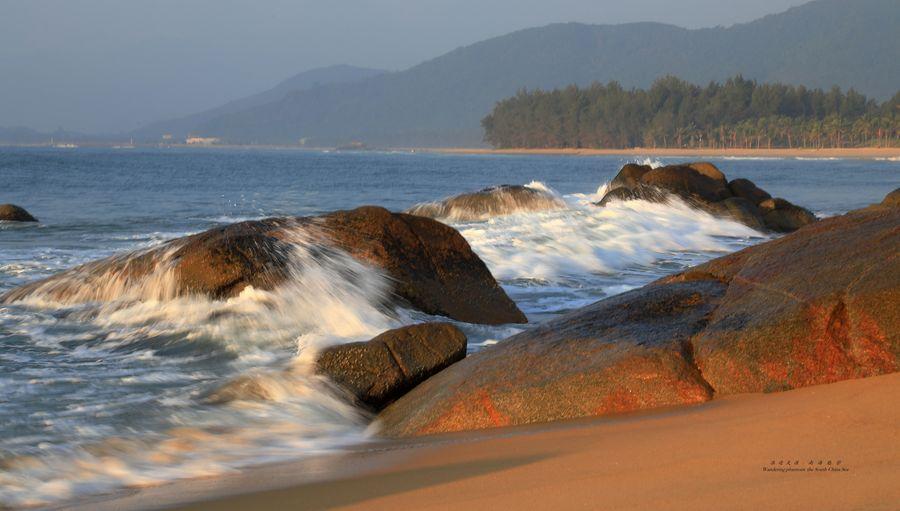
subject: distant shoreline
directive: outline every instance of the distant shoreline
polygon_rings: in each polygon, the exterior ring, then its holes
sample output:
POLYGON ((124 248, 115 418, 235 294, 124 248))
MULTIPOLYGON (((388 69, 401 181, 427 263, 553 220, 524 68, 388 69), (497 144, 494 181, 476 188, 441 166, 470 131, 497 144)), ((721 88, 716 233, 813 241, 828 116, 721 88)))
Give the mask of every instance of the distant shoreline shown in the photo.
POLYGON ((553 148, 537 149, 496 149, 474 148, 431 148, 426 151, 449 154, 486 154, 509 155, 558 155, 581 156, 658 156, 681 157, 760 157, 783 158, 836 158, 859 159, 894 158, 900 159, 900 147, 889 147, 885 148, 844 148, 822 149, 687 149, 661 148, 597 149, 553 148))

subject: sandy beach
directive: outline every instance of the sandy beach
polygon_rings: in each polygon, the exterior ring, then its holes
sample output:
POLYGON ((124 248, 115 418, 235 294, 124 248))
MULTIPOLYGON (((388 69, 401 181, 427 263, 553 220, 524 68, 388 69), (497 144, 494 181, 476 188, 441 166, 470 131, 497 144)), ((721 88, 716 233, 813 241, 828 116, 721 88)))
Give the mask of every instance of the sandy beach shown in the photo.
POLYGON ((404 441, 371 444, 349 454, 253 469, 220 478, 185 481, 83 505, 80 509, 146 509, 171 508, 209 511, 275 509, 601 509, 759 509, 775 506, 784 509, 893 509, 900 500, 900 452, 897 448, 900 418, 900 374, 895 374, 811 387, 781 393, 728 396, 702 405, 597 419, 440 436, 404 441))
POLYGON ((844 158, 853 159, 900 158, 900 148, 884 147, 886 148, 851 148, 829 149, 688 149, 656 148, 606 149, 496 149, 474 148, 435 148, 428 151, 452 154, 485 154, 530 155, 612 156, 659 156, 682 157, 749 157, 772 158, 844 158))

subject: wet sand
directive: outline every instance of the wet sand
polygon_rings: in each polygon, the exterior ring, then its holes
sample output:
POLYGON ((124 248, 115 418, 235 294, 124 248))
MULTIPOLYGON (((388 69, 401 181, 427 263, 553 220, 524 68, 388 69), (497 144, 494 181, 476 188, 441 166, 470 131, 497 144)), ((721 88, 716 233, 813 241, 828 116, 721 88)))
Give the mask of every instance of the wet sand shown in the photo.
POLYGON ((829 149, 684 149, 642 148, 620 149, 565 149, 561 148, 535 149, 493 149, 471 148, 436 148, 429 151, 453 154, 495 154, 518 155, 560 155, 583 156, 603 156, 610 155, 651 157, 649 156, 690 157, 757 157, 780 158, 844 158, 855 159, 900 158, 900 148, 851 148, 829 149))
POLYGON ((266 466, 223 477, 185 481, 84 504, 81 509, 155 509, 172 507, 191 510, 334 509, 394 510, 401 509, 802 509, 896 509, 900 492, 900 372, 889 375, 806 388, 782 393, 729 396, 701 405, 613 417, 371 444, 342 456, 328 456, 295 463, 266 466))

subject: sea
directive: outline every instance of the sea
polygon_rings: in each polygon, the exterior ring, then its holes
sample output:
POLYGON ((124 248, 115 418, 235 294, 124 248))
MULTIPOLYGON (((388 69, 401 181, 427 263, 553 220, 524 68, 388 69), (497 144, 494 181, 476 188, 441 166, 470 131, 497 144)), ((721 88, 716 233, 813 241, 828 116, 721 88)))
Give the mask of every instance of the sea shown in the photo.
MULTIPOLYGON (((159 298, 140 289, 126 289, 98 300, 60 303, 42 295, 0 307, 0 507, 42 506, 185 478, 213 476, 256 465, 326 454, 369 442, 377 435, 366 412, 341 399, 310 369, 317 350, 329 345, 366 340, 387 329, 436 319, 414 311, 386 311, 380 305, 389 287, 375 269, 340 270, 355 261, 335 259, 326 264, 307 263, 288 286, 270 291, 248 289, 227 301, 195 297, 159 298), (264 397, 212 404, 207 398, 214 390, 237 378, 253 378, 267 390, 264 397)), ((742 225, 714 217, 676 201, 664 204, 633 201, 595 207, 609 179, 627 162, 663 164, 687 161, 681 158, 437 154, 424 152, 340 152, 282 149, 186 149, 0 148, 0 201, 22 205, 41 221, 36 224, 0 223, 0 293, 100 257, 153 247, 168 240, 235 222, 277 216, 303 216, 373 204, 399 212, 416 204, 501 184, 522 184, 556 193, 567 206, 553 211, 520 213, 454 224, 533 324, 636 287, 695 264, 773 238, 742 225)), ((729 178, 747 177, 766 190, 827 217, 877 202, 900 185, 900 161, 772 158, 712 158, 729 178)), ((526 325, 481 326, 457 323, 468 337, 470 354, 530 327, 526 325)))

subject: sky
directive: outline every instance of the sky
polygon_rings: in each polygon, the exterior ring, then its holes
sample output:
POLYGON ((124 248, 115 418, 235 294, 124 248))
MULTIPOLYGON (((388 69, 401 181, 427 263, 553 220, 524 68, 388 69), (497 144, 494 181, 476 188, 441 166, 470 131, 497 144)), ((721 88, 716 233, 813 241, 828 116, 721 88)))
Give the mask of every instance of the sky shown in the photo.
POLYGON ((285 78, 307 69, 336 64, 350 64, 398 71, 462 46, 523 28, 568 21, 605 24, 652 20, 692 28, 742 23, 804 3, 808 0, 270 0, 0 0, 0 126, 25 126, 49 132, 58 128, 89 133, 116 133, 130 130, 149 122, 194 113, 270 87, 285 78))

